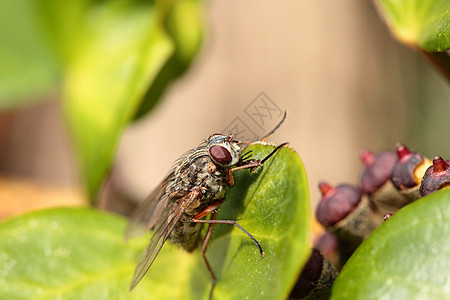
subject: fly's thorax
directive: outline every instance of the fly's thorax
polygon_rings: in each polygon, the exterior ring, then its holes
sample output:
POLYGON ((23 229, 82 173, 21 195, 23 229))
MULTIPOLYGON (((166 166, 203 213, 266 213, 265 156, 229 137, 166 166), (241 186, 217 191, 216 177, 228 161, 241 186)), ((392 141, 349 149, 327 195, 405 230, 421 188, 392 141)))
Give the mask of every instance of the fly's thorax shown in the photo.
POLYGON ((203 171, 205 164, 211 161, 207 151, 206 147, 197 149, 183 160, 179 164, 174 171, 174 175, 172 176, 167 188, 169 192, 168 194, 175 192, 178 194, 185 194, 192 190, 196 186, 198 186, 206 175, 203 171))
POLYGON ((191 204, 186 211, 186 214, 193 216, 197 215, 201 212, 208 206, 217 200, 225 197, 225 187, 228 174, 226 169, 221 167, 214 164, 210 158, 207 159, 208 162, 201 165, 201 167, 198 171, 198 175, 195 187, 193 188, 198 188, 201 192, 201 196, 194 200, 191 204))
POLYGON ((215 200, 223 198, 225 194, 225 187, 228 174, 228 169, 215 164, 211 158, 208 158, 208 162, 203 165, 200 172, 202 175, 200 186, 201 186, 202 190, 203 197, 201 198, 215 200))

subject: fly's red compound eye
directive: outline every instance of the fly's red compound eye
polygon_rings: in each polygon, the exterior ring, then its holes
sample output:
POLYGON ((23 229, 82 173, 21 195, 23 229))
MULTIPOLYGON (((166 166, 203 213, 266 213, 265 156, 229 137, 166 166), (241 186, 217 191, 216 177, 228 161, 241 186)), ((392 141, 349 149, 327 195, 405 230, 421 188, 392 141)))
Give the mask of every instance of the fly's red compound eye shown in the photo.
POLYGON ((229 151, 229 150, 222 146, 218 145, 215 145, 209 148, 209 153, 212 158, 217 162, 224 165, 229 164, 232 160, 231 154, 229 151))

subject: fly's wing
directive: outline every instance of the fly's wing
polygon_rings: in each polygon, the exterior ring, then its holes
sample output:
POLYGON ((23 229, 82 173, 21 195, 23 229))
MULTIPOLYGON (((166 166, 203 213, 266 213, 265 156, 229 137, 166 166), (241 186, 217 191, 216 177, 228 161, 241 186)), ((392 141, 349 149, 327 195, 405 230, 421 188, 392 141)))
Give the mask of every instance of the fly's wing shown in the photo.
POLYGON ((130 238, 139 236, 144 234, 158 222, 162 217, 163 212, 167 210, 170 204, 170 200, 165 194, 167 185, 170 179, 173 175, 172 171, 160 184, 144 201, 139 204, 131 216, 129 223, 125 232, 125 239, 127 240, 130 238))
MULTIPOLYGON (((135 210, 131 216, 128 226, 125 233, 125 239, 128 240, 129 238, 138 236, 143 234, 150 229, 153 228, 160 219, 164 219, 163 214, 168 209, 171 204, 172 200, 167 197, 167 195, 174 191, 172 190, 167 191, 167 186, 172 178, 173 179, 178 168, 181 168, 186 165, 190 165, 192 160, 195 157, 199 155, 207 155, 206 140, 198 146, 186 152, 175 161, 167 176, 161 183, 135 210)), ((184 186, 185 190, 189 190, 192 186, 184 186)))
POLYGON ((139 283, 150 267, 176 224, 180 219, 180 218, 189 205, 198 197, 199 193, 198 191, 192 191, 183 197, 178 199, 172 206, 171 208, 166 210, 164 218, 160 218, 158 222, 155 226, 155 230, 150 240, 149 244, 144 251, 140 261, 137 266, 130 287, 130 292, 139 283))

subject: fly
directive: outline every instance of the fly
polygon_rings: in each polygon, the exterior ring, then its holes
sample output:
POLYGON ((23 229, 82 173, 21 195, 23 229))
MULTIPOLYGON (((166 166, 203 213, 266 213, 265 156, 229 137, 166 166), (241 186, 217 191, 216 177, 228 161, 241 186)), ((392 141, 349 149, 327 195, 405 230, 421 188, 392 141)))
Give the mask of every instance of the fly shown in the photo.
MULTIPOLYGON (((136 209, 132 216, 125 234, 127 238, 131 237, 140 229, 155 229, 148 245, 144 251, 141 259, 136 268, 130 287, 130 292, 139 283, 150 267, 168 238, 174 243, 190 252, 198 248, 202 240, 201 234, 203 223, 210 224, 201 246, 203 259, 213 281, 210 293, 210 299, 216 281, 216 277, 205 255, 211 236, 214 224, 227 224, 236 226, 252 239, 258 248, 262 258, 264 253, 260 243, 234 220, 216 220, 216 210, 225 201, 225 187, 234 185, 233 171, 244 169, 249 169, 252 173, 287 143, 281 144, 262 160, 256 159, 251 159, 251 151, 241 154, 248 142, 240 142, 233 139, 232 135, 213 134, 197 147, 187 152, 178 159, 163 181, 136 209), (206 215, 211 215, 210 219, 203 219, 206 215)), ((283 118, 276 127, 261 139, 263 141, 278 129, 287 116, 285 111, 283 118)))

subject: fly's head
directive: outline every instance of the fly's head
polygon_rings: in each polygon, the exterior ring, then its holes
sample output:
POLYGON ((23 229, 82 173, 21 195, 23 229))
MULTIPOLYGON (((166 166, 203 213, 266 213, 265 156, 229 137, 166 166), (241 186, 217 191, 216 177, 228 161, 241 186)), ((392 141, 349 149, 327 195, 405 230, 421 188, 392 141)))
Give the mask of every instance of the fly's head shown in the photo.
POLYGON ((239 141, 233 140, 232 136, 227 136, 220 134, 213 134, 208 138, 207 143, 208 152, 212 160, 218 165, 224 167, 230 167, 236 165, 239 161, 240 155, 242 148, 239 141))

